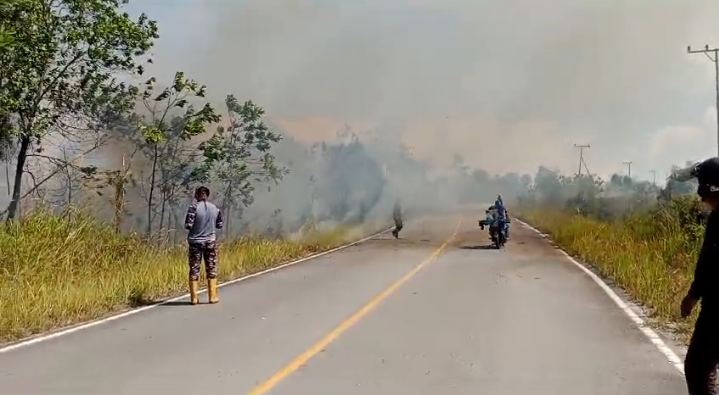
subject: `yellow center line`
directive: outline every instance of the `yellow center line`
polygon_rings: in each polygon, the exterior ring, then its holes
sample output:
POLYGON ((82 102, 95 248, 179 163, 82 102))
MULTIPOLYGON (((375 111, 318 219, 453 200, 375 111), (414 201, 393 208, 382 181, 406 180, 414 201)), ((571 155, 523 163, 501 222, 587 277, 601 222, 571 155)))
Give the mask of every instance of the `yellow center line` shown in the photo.
POLYGON ((298 369, 314 356, 319 353, 328 345, 332 342, 393 293, 402 285, 410 279, 435 259, 455 237, 461 224, 461 218, 449 239, 445 242, 421 263, 372 299, 352 315, 327 334, 320 340, 267 379, 259 384, 245 395, 262 395, 274 387, 281 381, 298 369))

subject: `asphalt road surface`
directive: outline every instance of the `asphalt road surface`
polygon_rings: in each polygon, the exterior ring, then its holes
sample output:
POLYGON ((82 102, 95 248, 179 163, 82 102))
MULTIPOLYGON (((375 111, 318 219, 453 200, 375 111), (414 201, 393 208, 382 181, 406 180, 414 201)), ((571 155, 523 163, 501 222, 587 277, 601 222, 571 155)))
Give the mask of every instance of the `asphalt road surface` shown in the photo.
POLYGON ((503 251, 488 249, 487 232, 478 230, 476 215, 464 215, 458 227, 459 216, 429 218, 407 223, 399 241, 387 235, 350 248, 220 289, 220 304, 191 306, 175 303, 47 341, 0 354, 0 394, 136 395, 140 394, 365 395, 475 394, 490 395, 668 395, 687 394, 682 377, 589 277, 565 259, 536 234, 515 223, 511 240, 503 251))

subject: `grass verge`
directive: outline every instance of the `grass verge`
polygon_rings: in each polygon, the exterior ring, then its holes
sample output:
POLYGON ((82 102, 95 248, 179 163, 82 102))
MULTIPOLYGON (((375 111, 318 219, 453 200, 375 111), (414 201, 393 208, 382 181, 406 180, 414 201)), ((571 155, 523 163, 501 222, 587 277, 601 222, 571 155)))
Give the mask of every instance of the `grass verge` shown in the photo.
POLYGON ((526 222, 548 234, 557 245, 573 256, 596 267, 601 274, 625 290, 632 299, 645 307, 653 323, 666 329, 670 329, 686 342, 696 317, 697 308, 690 319, 680 319, 679 314, 679 305, 690 285, 700 244, 701 228, 693 224, 683 223, 683 203, 655 208, 649 212, 631 214, 623 219, 602 220, 554 209, 522 209, 517 215, 526 222))
MULTIPOLYGON (((119 236, 108 226, 96 223, 91 217, 79 214, 69 217, 60 217, 44 212, 36 212, 19 224, 0 230, 0 248, 3 252, 0 269, 0 342, 7 342, 96 318, 187 291, 187 279, 186 246, 160 247, 149 245, 136 236, 119 236)), ((250 237, 220 244, 219 257, 220 280, 228 280, 260 271, 290 260, 299 258, 336 247, 379 230, 378 226, 368 225, 362 228, 336 228, 330 231, 312 231, 290 239, 268 239, 250 237)))

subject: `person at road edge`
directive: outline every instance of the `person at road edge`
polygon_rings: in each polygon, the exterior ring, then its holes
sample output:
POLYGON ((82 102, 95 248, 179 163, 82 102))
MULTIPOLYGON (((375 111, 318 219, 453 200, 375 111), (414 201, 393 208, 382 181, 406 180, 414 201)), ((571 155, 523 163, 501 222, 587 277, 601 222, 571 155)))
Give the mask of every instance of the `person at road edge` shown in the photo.
POLYGON ((399 238, 399 232, 403 229, 402 210, 399 198, 397 198, 394 204, 393 215, 393 219, 395 224, 395 228, 392 232, 392 234, 395 238, 399 238))
POLYGON ((701 307, 687 352, 684 365, 686 381, 689 395, 719 395, 716 385, 717 366, 719 367, 719 280, 718 264, 719 256, 719 158, 714 157, 706 160, 690 168, 684 170, 684 174, 675 174, 674 178, 680 181, 696 178, 698 182, 697 193, 703 202, 710 206, 711 211, 706 224, 705 235, 696 266, 693 281, 687 294, 681 302, 680 311, 682 317, 686 318, 691 314, 696 304, 701 300, 701 307))
POLYGON ((198 293, 201 265, 204 258, 208 292, 208 301, 212 304, 219 302, 217 283, 217 276, 218 272, 217 263, 216 229, 223 229, 223 219, 221 211, 212 203, 208 201, 211 190, 204 186, 199 186, 195 192, 195 201, 188 208, 185 220, 185 229, 189 231, 187 239, 188 243, 188 254, 190 302, 193 306, 199 303, 198 293))

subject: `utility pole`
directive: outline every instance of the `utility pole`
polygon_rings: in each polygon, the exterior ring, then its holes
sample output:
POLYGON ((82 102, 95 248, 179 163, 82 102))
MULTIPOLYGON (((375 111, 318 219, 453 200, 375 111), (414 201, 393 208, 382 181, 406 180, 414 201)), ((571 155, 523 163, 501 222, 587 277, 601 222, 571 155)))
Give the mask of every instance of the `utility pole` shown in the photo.
POLYGON ((587 165, 584 163, 583 156, 583 150, 586 148, 590 148, 590 144, 574 144, 574 147, 580 149, 579 165, 578 172, 578 176, 581 176, 582 169, 582 165, 587 165))
POLYGON ((702 53, 714 63, 715 69, 715 83, 716 97, 717 119, 717 151, 719 154, 719 48, 711 48, 707 45, 705 45, 705 48, 701 50, 692 50, 690 45, 687 48, 687 52, 690 54, 695 54, 702 53), (709 54, 713 52, 713 57, 709 54))
POLYGON ((656 170, 652 170, 650 171, 653 175, 653 183, 655 187, 656 185, 656 172, 657 174, 656 170))
POLYGON ((622 163, 628 165, 628 175, 631 180, 631 164, 634 162, 630 161, 625 161, 622 163))

